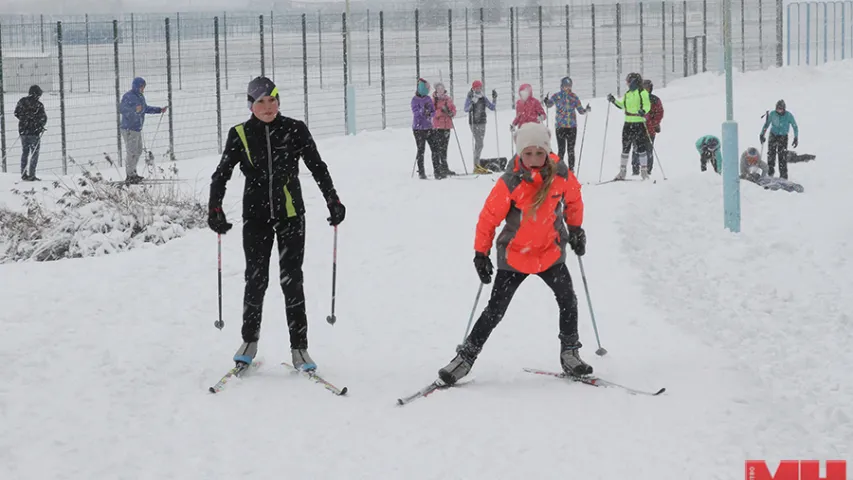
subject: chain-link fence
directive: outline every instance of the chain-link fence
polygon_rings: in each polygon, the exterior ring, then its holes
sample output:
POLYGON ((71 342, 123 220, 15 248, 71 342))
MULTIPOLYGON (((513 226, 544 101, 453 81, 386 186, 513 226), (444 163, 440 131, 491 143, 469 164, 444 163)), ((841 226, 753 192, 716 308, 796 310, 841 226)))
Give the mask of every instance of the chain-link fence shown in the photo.
MULTIPOLYGON (((350 15, 319 13, 286 16, 275 12, 200 14, 53 17, 0 17, 0 113, 0 145, 4 170, 16 171, 20 148, 14 115, 15 105, 33 83, 41 86, 49 121, 43 137, 39 170, 67 171, 73 162, 123 161, 118 103, 136 75, 146 78, 145 98, 151 106, 170 106, 164 115, 148 115, 143 131, 144 147, 158 160, 187 158, 219 153, 227 128, 249 117, 244 87, 253 76, 271 76, 279 87, 283 114, 306 121, 316 136, 347 133, 346 110, 353 107, 358 131, 410 126, 410 102, 418 76, 444 83, 458 103, 463 102, 472 81, 479 79, 499 93, 499 104, 513 105, 520 85, 530 83, 540 96, 558 89, 561 77, 570 75, 581 98, 621 93, 626 73, 636 70, 662 87, 675 78, 721 68, 721 3, 701 1, 618 4, 373 12, 354 12, 350 15), (355 106, 347 105, 346 86, 355 86, 355 106)), ((733 0, 734 65, 744 71, 782 64, 782 16, 775 0, 733 0)))

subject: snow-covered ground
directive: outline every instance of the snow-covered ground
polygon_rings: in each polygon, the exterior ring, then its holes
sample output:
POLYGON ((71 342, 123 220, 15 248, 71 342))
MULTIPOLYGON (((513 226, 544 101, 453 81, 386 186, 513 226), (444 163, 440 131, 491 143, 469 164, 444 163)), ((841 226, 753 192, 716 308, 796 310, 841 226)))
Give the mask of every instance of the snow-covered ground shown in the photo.
MULTIPOLYGON (((234 477, 470 479, 533 478, 729 479, 742 477, 746 459, 849 459, 853 442, 853 393, 851 339, 850 255, 853 220, 846 212, 853 173, 843 141, 850 101, 843 96, 853 69, 850 61, 816 68, 790 68, 737 75, 735 104, 742 146, 756 145, 762 114, 783 96, 802 128, 800 153, 817 154, 817 161, 790 166, 791 178, 805 185, 805 194, 766 191, 751 184, 742 184, 743 233, 724 231, 720 176, 700 170, 694 143, 700 135, 719 132, 725 109, 723 78, 710 74, 682 80, 658 90, 667 111, 657 146, 668 181, 655 171, 656 182, 596 185, 607 109, 603 99, 593 99, 580 173, 584 188, 588 249, 584 262, 606 357, 598 357, 577 263, 569 260, 580 300, 580 328, 585 357, 603 377, 639 388, 668 388, 662 397, 642 397, 523 373, 523 366, 558 370, 557 309, 549 289, 535 277, 524 283, 473 370, 474 383, 399 408, 394 400, 430 382, 461 340, 478 285, 471 261, 475 219, 494 180, 488 176, 437 182, 410 179, 414 149, 410 130, 391 130, 319 142, 349 215, 339 231, 337 325, 328 326, 332 236, 318 189, 304 176, 309 221, 305 271, 312 354, 328 380, 351 389, 347 398, 336 397, 274 364, 290 357, 281 294, 273 285, 268 291, 260 355, 268 362, 252 377, 236 381, 216 397, 206 391, 229 367, 240 338, 243 257, 238 229, 223 237, 225 330, 216 330, 216 236, 202 229, 161 246, 89 259, 0 265, 0 363, 6 368, 0 389, 0 478, 217 478, 234 477)), ((215 156, 179 163, 182 174, 204 197, 215 156)), ((617 173, 621 117, 611 110, 603 177, 617 173)), ((239 220, 241 177, 235 175, 225 201, 230 220, 239 220)), ((7 193, 18 176, 0 176, 0 202, 15 207, 18 198, 7 193)), ((462 120, 458 136, 467 156, 471 138, 462 120)), ((495 155, 494 127, 490 124, 485 156, 495 155)), ((463 170, 454 145, 450 166, 463 170)), ((512 111, 503 111, 498 124, 508 125, 512 111)))

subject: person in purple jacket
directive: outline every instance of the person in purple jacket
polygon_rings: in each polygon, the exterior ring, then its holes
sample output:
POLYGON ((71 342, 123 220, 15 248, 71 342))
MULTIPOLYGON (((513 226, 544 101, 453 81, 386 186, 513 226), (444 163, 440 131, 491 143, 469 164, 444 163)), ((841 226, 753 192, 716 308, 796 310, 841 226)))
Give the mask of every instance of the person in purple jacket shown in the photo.
MULTIPOLYGON (((428 141, 430 141, 430 148, 433 149, 431 135, 433 124, 433 118, 436 112, 433 100, 429 95, 430 85, 425 79, 419 78, 417 84, 416 92, 411 101, 411 106, 413 117, 413 122, 412 126, 417 148, 416 161, 420 179, 426 179, 424 162, 425 148, 428 141)), ((433 164, 434 174, 436 178, 444 178, 442 165, 438 162, 439 156, 433 154, 433 164)))

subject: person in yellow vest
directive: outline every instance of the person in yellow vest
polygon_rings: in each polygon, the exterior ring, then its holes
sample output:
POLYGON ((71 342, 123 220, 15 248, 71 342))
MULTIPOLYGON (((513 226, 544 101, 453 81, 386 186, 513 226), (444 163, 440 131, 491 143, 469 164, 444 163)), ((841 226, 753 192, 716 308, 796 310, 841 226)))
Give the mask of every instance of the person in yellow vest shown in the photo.
POLYGON ((210 188, 208 226, 218 234, 224 234, 231 228, 222 209, 227 183, 238 163, 245 178, 242 206, 243 228, 243 247, 246 261, 242 335, 243 342, 234 357, 235 363, 251 364, 257 353, 263 303, 269 280, 269 268, 273 241, 277 242, 280 273, 278 280, 285 298, 285 313, 289 330, 293 366, 301 370, 315 370, 317 366, 308 354, 307 323, 302 267, 305 243, 305 208, 298 174, 300 157, 319 186, 330 212, 329 223, 335 227, 344 220, 346 210, 339 200, 326 164, 322 161, 316 144, 306 124, 302 121, 281 115, 278 90, 274 83, 266 77, 257 77, 248 84, 247 97, 252 114, 250 119, 230 129, 220 162, 213 175, 210 188))
POLYGON ((648 179, 648 164, 650 153, 649 136, 647 132, 645 115, 651 110, 650 94, 642 88, 643 78, 637 73, 629 73, 626 78, 628 89, 622 100, 617 100, 612 94, 608 94, 608 101, 625 112, 625 121, 622 134, 622 148, 620 170, 614 180, 624 180, 627 172, 627 166, 632 146, 639 157, 641 178, 648 179))

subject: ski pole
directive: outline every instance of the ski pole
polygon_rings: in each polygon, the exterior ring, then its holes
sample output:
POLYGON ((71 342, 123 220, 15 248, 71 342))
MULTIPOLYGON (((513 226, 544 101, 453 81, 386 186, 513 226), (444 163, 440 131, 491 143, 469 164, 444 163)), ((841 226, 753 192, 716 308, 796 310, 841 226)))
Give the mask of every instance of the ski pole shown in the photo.
MULTIPOLYGON (((584 124, 581 141, 580 147, 580 151, 578 157, 576 171, 576 177, 578 177, 581 163, 584 143, 585 138, 585 134, 588 120, 588 113, 585 113, 584 124)), ((587 109, 589 106, 587 104, 587 109)))
POLYGON ((600 356, 603 356, 607 354, 607 350, 602 347, 601 344, 591 301, 587 280, 584 269, 582 260, 580 256, 577 256, 578 260, 583 282, 590 312, 592 322, 598 346, 598 349, 595 353, 600 356))
POLYGON ((336 322, 335 310, 336 288, 336 280, 337 258, 337 248, 338 228, 336 224, 334 227, 333 257, 332 280, 331 309, 331 314, 326 319, 330 325, 334 325, 336 322))
POLYGON ((660 170, 664 180, 667 180, 659 155, 657 153, 649 133, 647 129, 646 128, 647 134, 647 138, 649 142, 649 147, 652 151, 658 162, 658 166, 660 170))
POLYGON ((218 320, 213 325, 220 330, 224 327, 224 323, 222 309, 222 249, 221 234, 217 234, 218 246, 218 310, 219 316, 218 320))
POLYGON ((466 175, 468 175, 467 165, 465 164, 463 151, 458 136, 458 134, 455 128, 455 123, 453 119, 451 117, 452 127, 456 140, 460 153, 460 157, 462 160, 463 167, 466 175))
POLYGON ((606 140, 608 131, 609 119, 609 113, 612 102, 608 102, 608 105, 606 115, 606 120, 604 136, 601 159, 600 168, 599 179, 599 183, 601 183, 603 171, 603 163, 605 155, 606 144, 606 140))
POLYGON ((475 302, 471 312, 462 343, 464 344, 465 340, 466 340, 470 330, 473 320, 479 301, 483 288, 485 284, 481 282, 478 288, 478 290, 475 298, 475 302))

